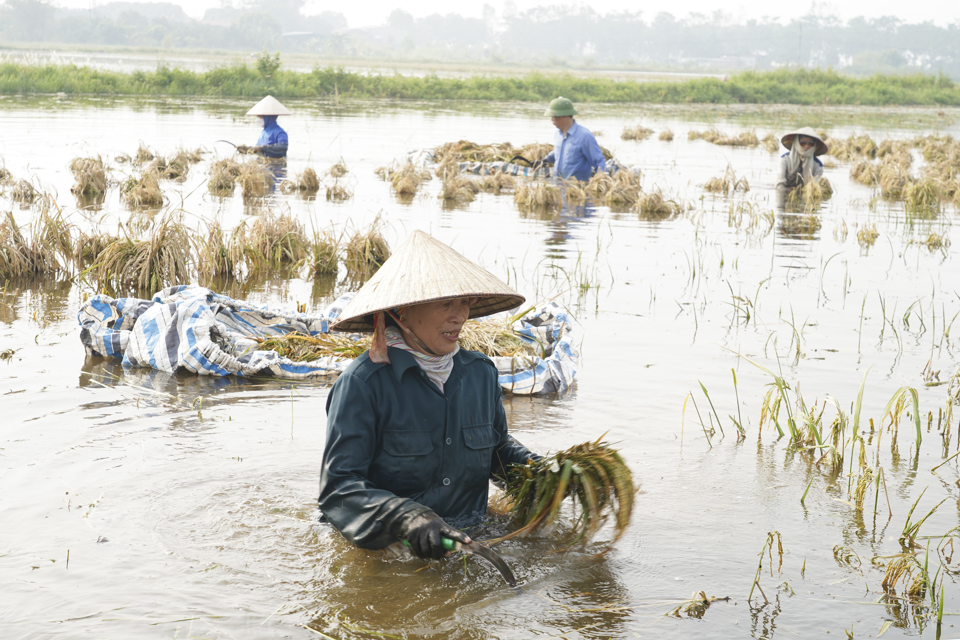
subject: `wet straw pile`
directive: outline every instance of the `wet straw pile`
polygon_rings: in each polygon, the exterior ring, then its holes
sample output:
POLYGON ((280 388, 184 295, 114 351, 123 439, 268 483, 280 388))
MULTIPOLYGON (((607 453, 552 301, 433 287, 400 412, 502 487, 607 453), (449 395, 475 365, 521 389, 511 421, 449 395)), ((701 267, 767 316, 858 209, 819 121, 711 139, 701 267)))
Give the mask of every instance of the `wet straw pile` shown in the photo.
POLYGON ((713 144, 725 146, 756 147, 760 145, 760 139, 752 132, 743 132, 734 136, 728 136, 714 129, 711 129, 703 132, 692 130, 688 133, 688 140, 692 141, 694 140, 701 139, 713 144))
POLYGON ((562 196, 559 188, 542 180, 524 181, 517 185, 514 194, 514 200, 521 211, 558 211, 562 204, 562 196))
POLYGON ((159 185, 159 174, 154 170, 147 168, 138 176, 131 175, 121 186, 122 199, 130 207, 159 206, 163 204, 164 198, 159 185))
POLYGON ((314 169, 307 167, 296 178, 285 180, 279 185, 280 191, 286 194, 297 193, 306 196, 311 196, 316 195, 320 187, 320 181, 314 169))
POLYGON ((432 150, 437 163, 442 163, 446 160, 457 162, 480 162, 484 163, 497 162, 509 162, 518 155, 531 162, 544 159, 552 150, 552 145, 539 143, 533 143, 517 148, 508 142, 485 145, 481 145, 465 140, 447 143, 432 150))
POLYGON ((221 197, 232 195, 235 188, 236 182, 241 173, 241 164, 229 159, 222 159, 213 163, 209 170, 208 190, 213 195, 221 197))
POLYGON ((635 491, 631 472, 618 452, 601 441, 602 437, 596 441, 584 443, 547 457, 514 467, 508 475, 505 494, 513 503, 512 511, 520 528, 501 539, 506 539, 519 535, 526 535, 546 528, 556 523, 565 498, 570 497, 574 504, 575 516, 570 544, 590 540, 604 522, 612 515, 616 541, 623 534, 630 522, 635 491))

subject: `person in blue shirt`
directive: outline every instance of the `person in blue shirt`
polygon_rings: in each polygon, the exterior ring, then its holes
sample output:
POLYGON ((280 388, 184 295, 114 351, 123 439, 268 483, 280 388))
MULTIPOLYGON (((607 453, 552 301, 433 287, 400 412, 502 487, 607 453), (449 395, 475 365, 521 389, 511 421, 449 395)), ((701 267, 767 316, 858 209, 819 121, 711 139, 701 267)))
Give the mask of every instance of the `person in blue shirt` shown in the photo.
POLYGON ((484 354, 459 348, 458 340, 466 320, 515 308, 525 299, 492 274, 422 231, 415 231, 346 305, 331 331, 373 331, 373 344, 338 377, 327 398, 327 434, 322 463, 318 504, 324 520, 334 526, 350 543, 365 549, 379 549, 405 539, 417 557, 437 559, 448 555, 441 538, 468 543, 472 540, 461 528, 479 524, 485 519, 490 481, 505 477, 511 466, 540 458, 509 435, 496 365, 484 354))
POLYGON ((573 116, 578 113, 569 99, 559 97, 551 101, 544 115, 550 116, 557 129, 554 140, 554 149, 543 159, 542 164, 554 164, 554 173, 564 179, 576 178, 581 181, 588 181, 594 172, 606 170, 606 163, 604 155, 593 134, 574 120, 573 116))
POLYGON ((781 156, 776 183, 777 189, 789 189, 799 187, 811 182, 823 175, 823 165, 817 156, 828 153, 828 146, 811 127, 805 127, 782 136, 781 142, 789 151, 781 156))
POLYGON ((276 99, 268 95, 247 112, 247 114, 261 117, 263 129, 255 146, 238 145, 236 150, 240 153, 253 153, 268 158, 286 158, 288 146, 288 135, 277 123, 277 117, 281 115, 288 115, 292 113, 276 99))

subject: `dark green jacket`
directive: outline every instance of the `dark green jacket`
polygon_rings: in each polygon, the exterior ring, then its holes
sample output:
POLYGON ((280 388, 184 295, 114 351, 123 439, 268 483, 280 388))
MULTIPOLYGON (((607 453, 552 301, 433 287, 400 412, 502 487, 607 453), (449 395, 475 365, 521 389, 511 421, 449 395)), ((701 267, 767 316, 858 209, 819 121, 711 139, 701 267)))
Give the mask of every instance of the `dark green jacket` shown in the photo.
POLYGON ((461 527, 479 523, 485 514, 491 475, 503 475, 507 465, 537 457, 508 435, 497 371, 492 362, 480 353, 461 350, 454 356, 454 368, 442 392, 428 379, 409 352, 389 347, 390 364, 374 364, 365 353, 347 368, 334 384, 327 401, 327 435, 320 481, 319 507, 326 519, 357 547, 379 549, 401 538, 407 519, 431 509, 453 526, 461 527))

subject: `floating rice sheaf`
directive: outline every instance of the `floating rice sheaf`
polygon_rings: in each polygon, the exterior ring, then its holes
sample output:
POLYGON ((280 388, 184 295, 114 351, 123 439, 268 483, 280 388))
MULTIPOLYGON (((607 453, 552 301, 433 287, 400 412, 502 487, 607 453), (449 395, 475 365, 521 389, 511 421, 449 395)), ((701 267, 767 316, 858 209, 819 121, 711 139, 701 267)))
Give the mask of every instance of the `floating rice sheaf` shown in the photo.
POLYGON ((70 162, 70 168, 75 177, 75 183, 70 191, 77 195, 98 196, 104 194, 107 188, 106 171, 102 158, 98 156, 97 158, 76 158, 70 162))
POLYGON ((631 472, 618 452, 603 442, 602 437, 596 441, 584 443, 547 457, 521 465, 515 465, 508 475, 505 494, 513 503, 512 511, 520 528, 500 539, 506 539, 539 531, 555 523, 559 515, 564 499, 570 496, 576 512, 570 544, 590 540, 608 518, 612 517, 616 541, 623 534, 630 522, 635 491, 631 472))

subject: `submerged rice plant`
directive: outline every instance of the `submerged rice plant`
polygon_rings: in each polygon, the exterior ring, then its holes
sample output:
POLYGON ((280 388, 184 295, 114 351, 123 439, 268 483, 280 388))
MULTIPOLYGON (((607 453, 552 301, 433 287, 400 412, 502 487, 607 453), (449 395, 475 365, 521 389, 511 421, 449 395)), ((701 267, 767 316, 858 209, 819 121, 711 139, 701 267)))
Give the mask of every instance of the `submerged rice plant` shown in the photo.
POLYGON ((734 146, 755 147, 760 145, 760 140, 754 132, 742 132, 739 134, 731 136, 724 134, 715 129, 711 129, 703 132, 690 131, 688 135, 689 140, 701 139, 713 144, 725 146, 734 146))
POLYGON ((514 194, 514 201, 522 211, 558 211, 562 205, 562 195, 559 188, 542 180, 522 181, 516 188, 514 194))
POLYGON ((745 193, 750 191, 750 187, 748 181, 744 178, 738 179, 732 167, 728 165, 723 176, 712 178, 704 184, 703 190, 714 193, 719 193, 723 195, 729 195, 738 191, 745 193))
POLYGON ((867 186, 877 186, 880 178, 880 167, 875 163, 865 159, 861 159, 852 166, 850 172, 850 176, 854 181, 867 186))
POLYGON ((319 179, 315 171, 311 167, 306 167, 303 172, 291 180, 284 180, 280 186, 280 190, 284 193, 298 193, 309 196, 315 195, 319 191, 320 185, 319 179))
POLYGON ((241 164, 229 159, 221 159, 213 163, 209 170, 208 190, 213 195, 221 197, 232 195, 235 188, 236 182, 241 173, 241 164))
POLYGON ((40 274, 53 274, 66 271, 68 263, 72 261, 73 253, 73 226, 66 222, 59 210, 52 214, 49 209, 44 209, 41 213, 29 226, 26 233, 18 226, 11 212, 7 213, 5 219, 0 224, 0 278, 5 280, 32 276, 40 274))
POLYGON ((144 170, 139 177, 131 175, 121 186, 122 198, 127 205, 132 207, 159 206, 163 204, 164 198, 159 185, 159 176, 156 171, 144 170))
POLYGON ((871 138, 865 134, 851 136, 845 139, 827 140, 830 150, 830 155, 840 161, 844 161, 848 162, 858 158, 875 159, 877 156, 877 146, 871 138))
POLYGON ((142 142, 141 142, 133 159, 133 163, 138 166, 154 160, 157 156, 142 142))
POLYGON ((219 219, 207 223, 207 236, 192 236, 194 247, 197 257, 197 265, 198 277, 202 283, 208 283, 219 278, 234 278, 238 276, 245 256, 245 243, 244 239, 245 225, 238 225, 228 239, 219 219))
POLYGON ((622 140, 628 140, 641 141, 650 137, 654 132, 654 131, 639 124, 632 126, 628 126, 624 128, 620 136, 622 140))
POLYGON ((354 233, 347 243, 345 261, 348 272, 355 277, 359 277, 372 275, 390 256, 391 252, 388 244, 380 231, 380 221, 378 217, 366 230, 354 233))
POLYGON ((611 514, 615 532, 614 542, 622 536, 630 522, 635 490, 630 470, 617 451, 599 440, 588 442, 523 465, 517 465, 508 472, 506 494, 512 500, 515 519, 520 528, 502 539, 532 533, 555 524, 565 498, 570 497, 577 513, 573 525, 571 544, 581 541, 589 541, 611 514))
POLYGON ((249 227, 244 239, 246 249, 255 259, 259 266, 278 268, 298 264, 306 256, 309 245, 302 223, 290 213, 273 214, 269 212, 256 218, 249 227))
POLYGON ((454 206, 466 204, 473 201, 480 188, 477 182, 467 177, 456 174, 452 174, 443 179, 442 185, 438 195, 438 199, 442 200, 445 206, 454 206))
POLYGON ((659 188, 657 188, 648 193, 641 193, 636 203, 636 210, 642 220, 656 221, 671 219, 681 213, 683 209, 682 205, 678 202, 674 200, 664 198, 659 188))
POLYGON ((879 233, 876 228, 876 224, 872 224, 868 227, 865 227, 859 230, 857 234, 858 244, 865 249, 873 246, 879 236, 879 233))
POLYGON ((674 139, 674 134, 671 130, 667 129, 660 132, 657 138, 661 141, 665 141, 669 142, 674 139))
POLYGON ((344 177, 349 171, 342 157, 340 160, 329 168, 327 172, 327 175, 333 178, 338 179, 344 177))
POLYGON ((947 184, 935 179, 925 178, 918 181, 908 183, 902 194, 905 201, 905 206, 908 212, 915 213, 939 213, 941 209, 941 203, 946 197, 947 184))
POLYGON ((273 177, 269 170, 256 160, 252 160, 239 165, 239 172, 236 179, 240 184, 242 188, 242 195, 244 199, 257 198, 262 198, 269 192, 273 182, 273 177))
POLYGON ((21 179, 20 181, 16 182, 13 188, 12 193, 13 200, 22 204, 27 205, 31 204, 39 197, 40 193, 31 182, 21 179))
POLYGON ((776 153, 780 150, 781 146, 780 138, 771 133, 769 133, 761 139, 761 141, 765 148, 772 154, 776 153))
POLYGON ((114 291, 132 290, 136 292, 157 291, 167 286, 191 282, 191 232, 182 222, 181 216, 170 211, 153 225, 148 237, 139 240, 128 237, 118 239, 107 246, 101 253, 93 270, 100 285, 114 291))
POLYGON ((99 155, 97 158, 76 158, 70 162, 70 168, 76 180, 70 191, 76 195, 97 196, 104 194, 107 188, 106 169, 102 159, 99 155))
POLYGON ((339 252, 340 236, 335 235, 332 231, 315 231, 307 249, 307 255, 303 261, 306 265, 310 276, 315 278, 320 276, 337 274, 339 266, 339 252))
POLYGON ((497 170, 492 173, 479 178, 478 185, 480 191, 497 195, 512 192, 516 186, 516 180, 513 176, 506 174, 499 170, 497 170))

